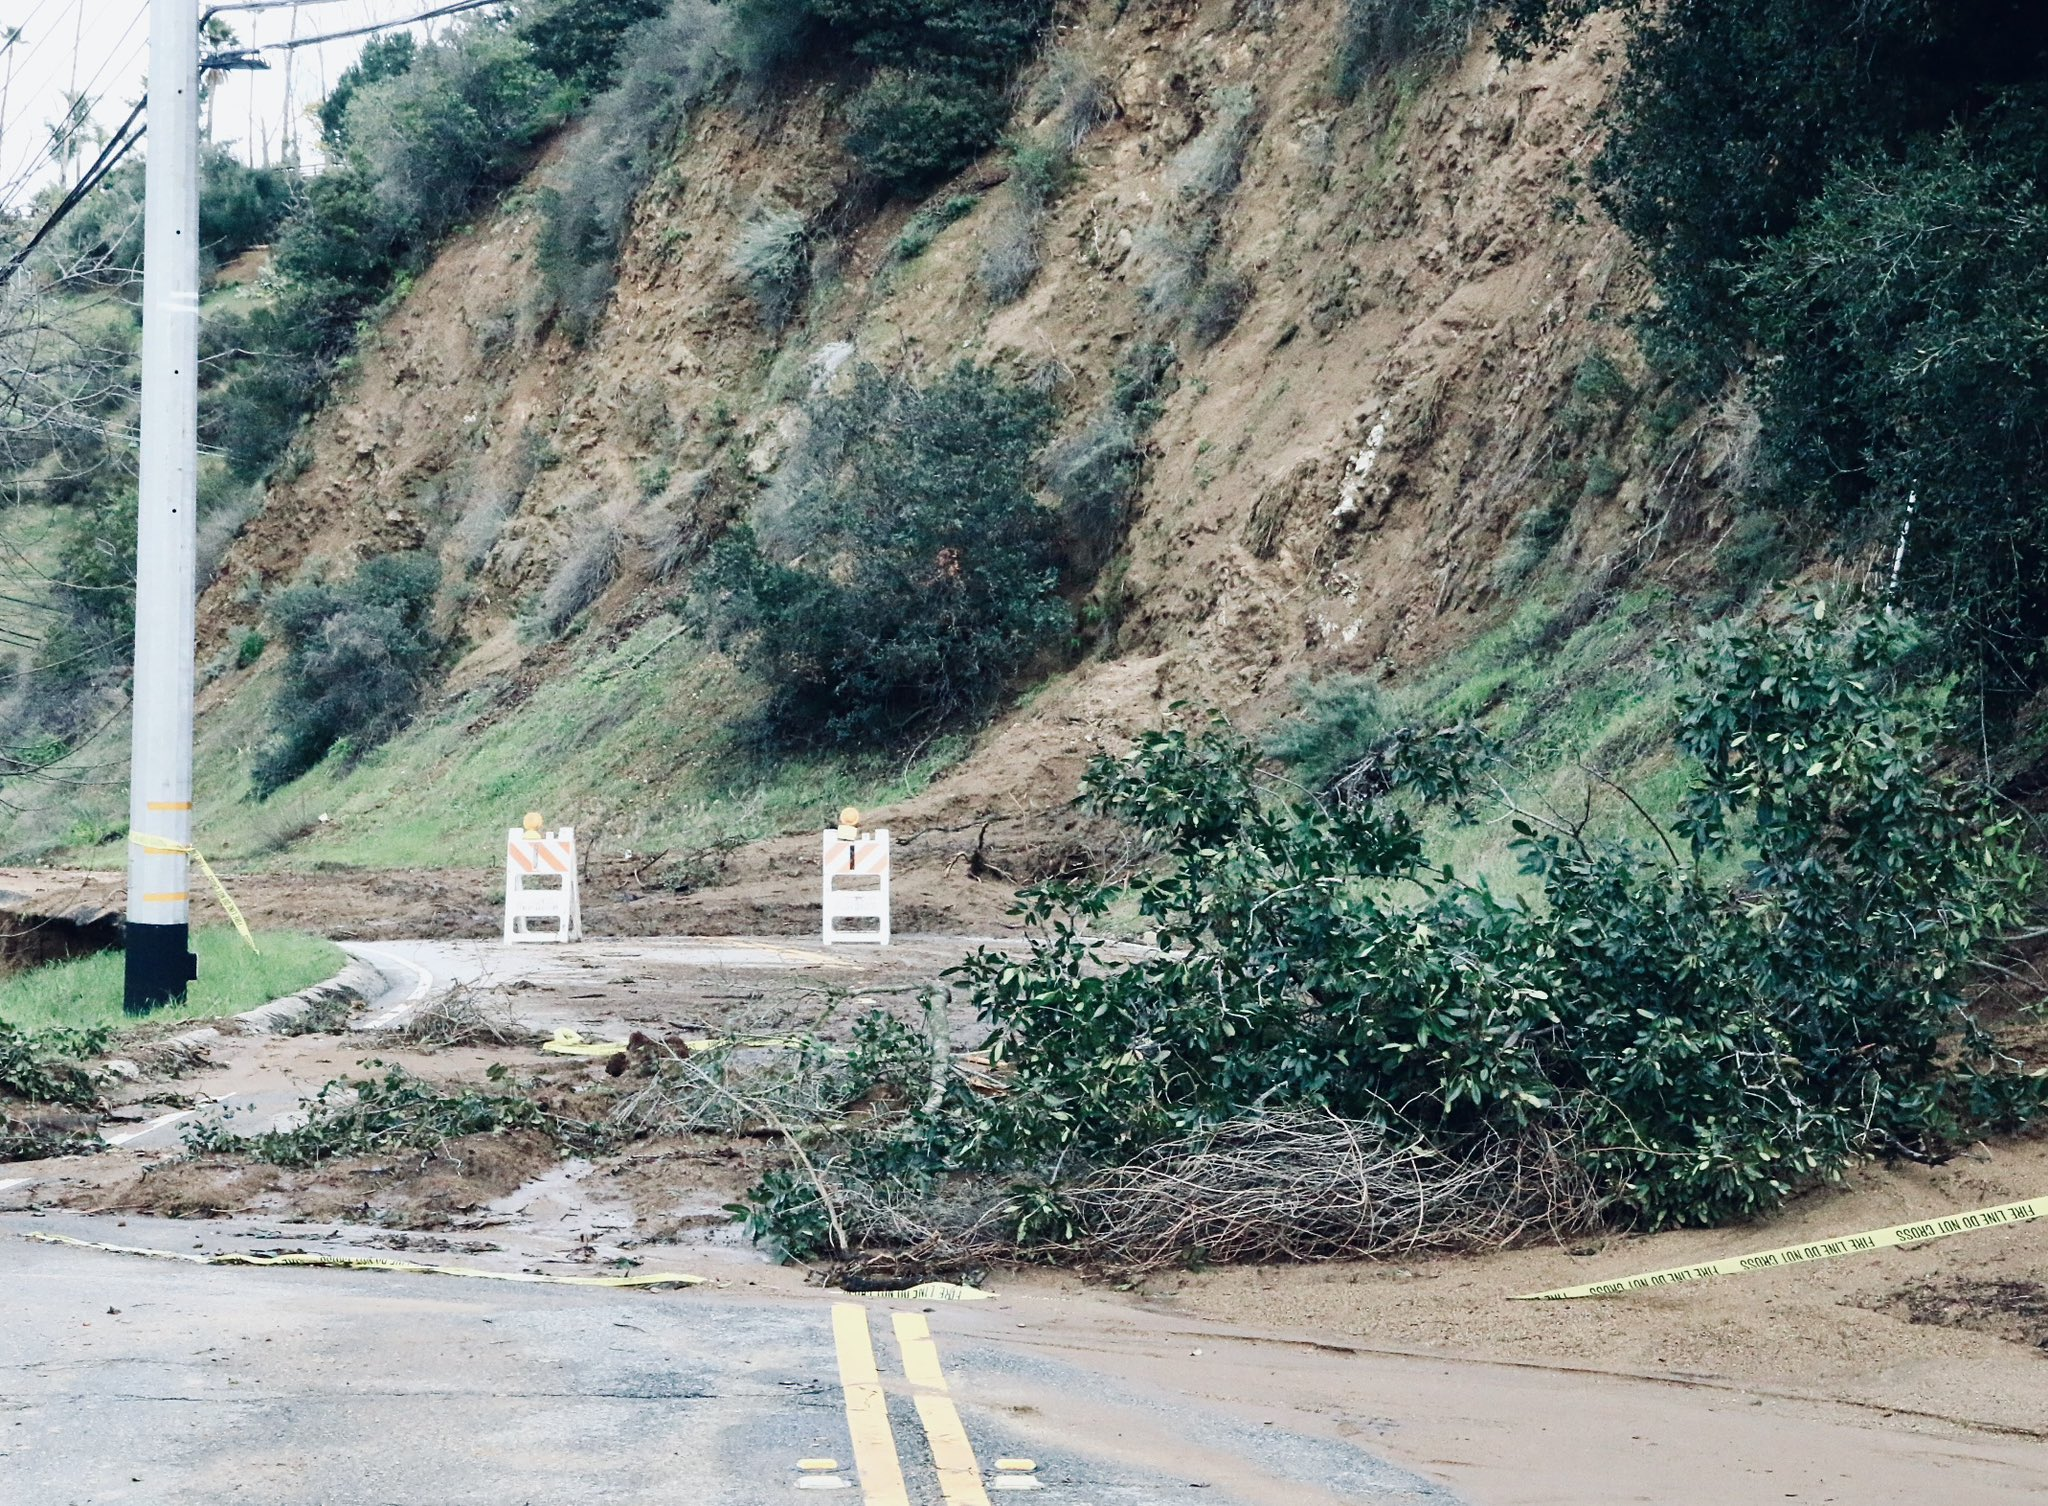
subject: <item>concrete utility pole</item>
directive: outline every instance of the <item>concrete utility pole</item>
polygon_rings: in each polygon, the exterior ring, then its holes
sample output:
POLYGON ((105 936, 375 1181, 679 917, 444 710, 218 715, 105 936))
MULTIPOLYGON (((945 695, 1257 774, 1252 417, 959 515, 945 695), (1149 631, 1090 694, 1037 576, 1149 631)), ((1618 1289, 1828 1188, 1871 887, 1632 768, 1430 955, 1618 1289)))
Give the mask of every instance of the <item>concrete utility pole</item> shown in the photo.
POLYGON ((124 1009, 135 1015, 183 998, 198 969, 189 948, 188 854, 191 826, 194 674, 197 453, 199 0, 152 0, 148 94, 138 532, 124 1009))

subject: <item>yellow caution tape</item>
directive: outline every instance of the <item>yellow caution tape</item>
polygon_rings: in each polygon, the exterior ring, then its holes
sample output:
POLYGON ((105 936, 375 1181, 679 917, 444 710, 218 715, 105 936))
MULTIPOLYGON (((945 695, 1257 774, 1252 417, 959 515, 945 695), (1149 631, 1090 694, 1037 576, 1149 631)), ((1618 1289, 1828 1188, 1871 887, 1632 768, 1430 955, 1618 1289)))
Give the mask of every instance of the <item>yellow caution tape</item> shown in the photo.
MULTIPOLYGON (((585 1039, 573 1030, 558 1030, 538 1048, 552 1054, 587 1056, 610 1056, 629 1050, 629 1043, 585 1039)), ((799 1049, 807 1043, 807 1038, 798 1036, 744 1036, 740 1037, 688 1038, 682 1042, 693 1053, 726 1047, 764 1049, 799 1049)))
POLYGON ((1906 1244, 1920 1243, 1964 1233, 2022 1223, 2048 1216, 2048 1196, 1878 1230, 1695 1265, 1679 1267, 1540 1293, 1515 1296, 1508 1300, 1561 1300, 1614 1295, 1802 1264, 1906 1244))
POLYGON ((243 915, 204 855, 194 846, 159 836, 131 832, 129 841, 150 855, 178 855, 192 858, 212 885, 221 906, 253 954, 261 955, 243 915))
POLYGON ((960 1284, 944 1282, 925 1282, 904 1289, 861 1294, 885 1300, 958 1301, 988 1300, 993 1297, 992 1293, 960 1284))
POLYGON ((146 1257, 217 1266, 303 1266, 453 1276, 534 1284, 552 1284, 614 1288, 657 1288, 702 1285, 708 1278, 689 1274, 661 1272, 614 1276, 576 1276, 521 1272, 505 1272, 367 1257, 287 1253, 274 1255, 231 1253, 201 1255, 89 1241, 49 1233, 31 1232, 22 1237, 40 1242, 146 1257))

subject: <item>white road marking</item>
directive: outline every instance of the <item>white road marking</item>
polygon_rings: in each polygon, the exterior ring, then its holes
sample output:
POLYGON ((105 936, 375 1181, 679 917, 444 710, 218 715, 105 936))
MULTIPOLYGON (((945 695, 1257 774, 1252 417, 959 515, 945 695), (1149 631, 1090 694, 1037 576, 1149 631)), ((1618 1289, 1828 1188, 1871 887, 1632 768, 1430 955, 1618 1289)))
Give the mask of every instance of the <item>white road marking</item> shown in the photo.
POLYGON ((417 975, 418 981, 412 990, 393 1008, 366 1022, 362 1028, 374 1030, 388 1028, 413 1009, 428 993, 434 982, 434 975, 419 963, 407 958, 400 958, 376 948, 358 945, 354 950, 368 955, 375 961, 388 962, 417 975))
POLYGON ((118 1147, 177 1121, 198 1114, 200 1110, 191 1109, 162 1115, 136 1128, 120 1135, 102 1133, 102 1137, 108 1145, 118 1147))

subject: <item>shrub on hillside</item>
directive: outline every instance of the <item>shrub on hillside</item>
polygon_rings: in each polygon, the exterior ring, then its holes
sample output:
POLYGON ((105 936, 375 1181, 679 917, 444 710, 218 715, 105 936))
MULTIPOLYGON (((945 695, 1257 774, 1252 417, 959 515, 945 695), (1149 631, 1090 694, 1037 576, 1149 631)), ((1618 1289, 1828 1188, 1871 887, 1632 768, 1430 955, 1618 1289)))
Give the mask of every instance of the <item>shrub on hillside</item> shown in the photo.
POLYGON ((769 691, 763 727, 785 744, 899 742, 984 713, 1027 665, 1071 628, 1071 615, 1056 594, 1052 516, 1028 490, 1029 468, 1050 421, 1045 397, 965 363, 925 386, 863 366, 844 394, 813 399, 808 435, 786 466, 759 527, 740 526, 717 546, 698 583, 698 600, 719 639, 762 679, 769 691))
POLYGON ((803 216, 785 205, 770 203, 760 207, 742 226, 729 259, 729 268, 742 283, 753 300, 764 327, 779 332, 795 317, 809 288, 810 266, 809 231, 803 216))
POLYGON ((353 63, 345 69, 317 110, 324 146, 331 155, 340 155, 347 145, 347 111, 358 88, 401 75, 411 67, 417 50, 416 40, 409 32, 396 31, 370 37, 353 63))
POLYGON ((346 132, 351 157, 360 165, 382 212, 396 229, 415 240, 433 241, 467 218, 483 193, 514 181, 539 133, 561 120, 565 105, 558 81, 538 64, 529 45, 510 33, 482 23, 462 34, 457 42, 427 44, 403 73, 359 87, 347 109, 346 132))
MULTIPOLYGON (((1156 861, 1126 882, 1046 885, 1025 898, 1033 950, 977 953, 954 975, 980 1009, 1006 1091, 993 1097, 938 1069, 910 1032, 899 1110, 811 1140, 808 1160, 874 1200, 879 1183, 929 1197, 961 1171, 1001 1187, 979 1228, 1024 1237, 1023 1213, 1058 1214, 1063 1190, 1106 1168, 1138 1166, 1154 1148, 1291 1114, 1333 1115, 1370 1139, 1458 1163, 1507 1143, 1572 1162, 1615 1217, 1647 1228, 1755 1217, 1866 1155, 1940 1156, 1980 1133, 2037 1117, 2048 1078, 1996 1052, 1968 1013, 1967 989, 1988 942, 2021 923, 2032 872, 2012 823, 1945 765, 1946 687, 1909 673, 1925 638, 1899 617, 1870 613, 1833 623, 1817 607, 1787 622, 1735 624, 1706 634, 1686 660, 1677 739, 1692 775, 1670 838, 1647 849, 1516 813, 1524 864, 1543 883, 1542 905, 1508 904, 1430 861, 1413 802, 1466 791, 1485 745, 1467 728, 1387 739, 1378 791, 1327 803, 1268 785, 1253 749, 1221 722, 1142 733, 1128 755, 1097 759, 1084 780, 1089 802, 1145 839, 1156 861), (1157 949, 1131 958, 1094 938, 1105 913, 1135 905, 1157 949)), ((800 1235, 818 1196, 809 1185, 763 1182, 753 1193, 755 1227, 800 1235)))
POLYGON ((603 521, 586 529, 583 536, 565 557, 545 588, 533 620, 533 630, 541 637, 552 640, 561 637, 578 616, 594 604, 619 573, 623 540, 617 528, 603 521))
POLYGON ((285 652, 282 683, 271 708, 269 737, 254 761, 251 780, 258 798, 266 797, 310 770, 345 740, 352 753, 362 754, 388 738, 410 719, 441 650, 430 621, 441 572, 435 560, 422 552, 382 556, 365 562, 344 585, 307 584, 288 588, 271 604, 270 617, 285 652))
POLYGON ((1642 250, 1658 282, 1657 307, 1640 322, 1653 360, 1700 393, 1745 373, 1755 378, 1767 471, 1779 498, 1908 542, 1902 585, 1985 691, 1993 725, 2048 680, 2048 549, 2033 502, 2043 438, 2036 331, 2048 317, 2037 203, 2048 154, 2048 9, 2001 0, 1895 0, 1846 8, 1829 0, 1683 0, 1657 7, 1627 0, 1513 0, 1503 41, 1511 54, 1558 41, 1594 10, 1621 12, 1628 62, 1606 110, 1611 127, 1591 173, 1604 204, 1642 250))
POLYGON ((692 107, 707 95, 729 68, 729 16, 726 8, 695 0, 681 0, 658 19, 643 24, 620 39, 613 59, 614 84, 595 100, 539 198, 544 218, 537 251, 547 304, 573 339, 582 340, 596 323, 611 292, 618 259, 636 201, 692 107))
POLYGON ((1248 275, 1228 266, 1211 266, 1189 302, 1188 332, 1198 348, 1206 348, 1222 340, 1235 328, 1254 295, 1255 287, 1248 275))
POLYGON ((1001 306, 1014 302, 1026 292, 1042 266, 1044 214, 1013 204, 1006 204, 990 227, 976 271, 976 279, 992 305, 1001 306))
POLYGON ((600 90, 613 82, 624 39, 638 26, 663 14, 668 0, 541 0, 522 9, 513 30, 531 49, 535 62, 553 75, 586 91, 600 90))
POLYGON ((992 304, 1005 305, 1023 296, 1043 263, 1043 243, 1050 207, 1069 189, 1077 171, 1070 149, 1056 140, 1049 142, 1021 136, 1010 142, 1010 169, 1005 200, 987 235, 983 257, 977 269, 977 278, 992 304))
POLYGON ((1453 58, 1469 46, 1478 22, 1495 0, 1347 0, 1341 24, 1334 87, 1340 99, 1351 100, 1373 76, 1412 64, 1426 64, 1453 58))
POLYGON ((1008 111, 1001 93, 976 80, 944 74, 888 69, 877 74, 855 95, 848 108, 847 147, 879 184, 892 191, 910 191, 932 185, 995 144, 1008 111))
POLYGON ((881 6, 866 0, 739 0, 734 7, 736 50, 749 74, 764 82, 783 78, 814 58, 849 58, 876 71, 857 92, 848 110, 848 146, 879 183, 890 191, 916 190, 947 177, 993 145, 1008 113, 1003 92, 1050 20, 1049 0, 913 0, 881 6))
POLYGON ((1919 611, 1943 626, 1959 657, 1976 664, 1995 707, 2009 707, 2042 678, 2048 631, 2048 509, 2042 506, 2041 477, 2048 468, 2048 354, 2038 335, 2048 317, 2048 212, 2036 174, 2048 165, 2048 130, 2042 130, 2036 157, 2021 168, 1954 135, 1900 162, 1862 161, 1838 171, 1798 224, 1760 260, 1743 287, 1758 328, 1779 359, 1760 369, 1755 390, 1768 419, 1763 452, 1781 497, 1838 518, 1876 515, 1895 521, 1889 531, 1902 546, 1900 585, 1919 611))
POLYGON ((1143 474, 1143 460, 1132 418, 1111 406, 1096 414, 1079 428, 1050 447, 1042 463, 1048 489, 1058 501, 1060 556, 1070 579, 1090 579, 1119 548, 1143 474))
POLYGON ((344 103, 326 129, 335 159, 326 171, 307 181, 275 240, 276 297, 221 330, 221 343, 237 351, 231 375, 213 385, 205 417, 207 437, 223 446, 238 477, 258 480, 273 465, 352 347, 360 323, 427 261, 439 239, 521 173, 539 136, 562 119, 568 88, 535 63, 530 46, 493 21, 478 21, 425 46, 369 48, 336 88, 344 103))
POLYGON ((1368 676, 1339 672, 1301 687, 1299 708, 1273 725, 1261 743, 1261 752, 1283 764, 1312 792, 1329 792, 1333 783, 1385 746, 1396 729, 1384 691, 1368 676))

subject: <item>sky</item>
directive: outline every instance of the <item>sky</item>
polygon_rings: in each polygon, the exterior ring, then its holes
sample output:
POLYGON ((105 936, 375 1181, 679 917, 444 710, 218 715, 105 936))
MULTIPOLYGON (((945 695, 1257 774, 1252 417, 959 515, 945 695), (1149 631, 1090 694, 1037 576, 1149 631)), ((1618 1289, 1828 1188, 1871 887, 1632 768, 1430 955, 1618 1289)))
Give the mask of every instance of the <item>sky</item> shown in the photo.
MULTIPOLYGON (((0 208, 19 211, 36 192, 66 178, 67 168, 50 149, 49 123, 62 117, 66 98, 75 90, 90 101, 94 128, 113 133, 146 88, 149 0, 0 0, 0 194, 0 208), (9 46, 4 39, 13 27, 22 35, 9 46)), ((229 72, 218 85, 211 103, 213 138, 253 163, 283 160, 295 139, 300 162, 311 168, 319 163, 317 125, 306 117, 360 50, 363 37, 267 55, 269 70, 229 72)), ((307 0, 296 6, 253 12, 222 12, 242 44, 281 42, 396 19, 435 7, 439 0, 307 0)), ((68 168, 71 177, 88 165, 97 150, 96 138, 68 168)), ((449 18, 420 26, 420 35, 458 20, 449 18)))

